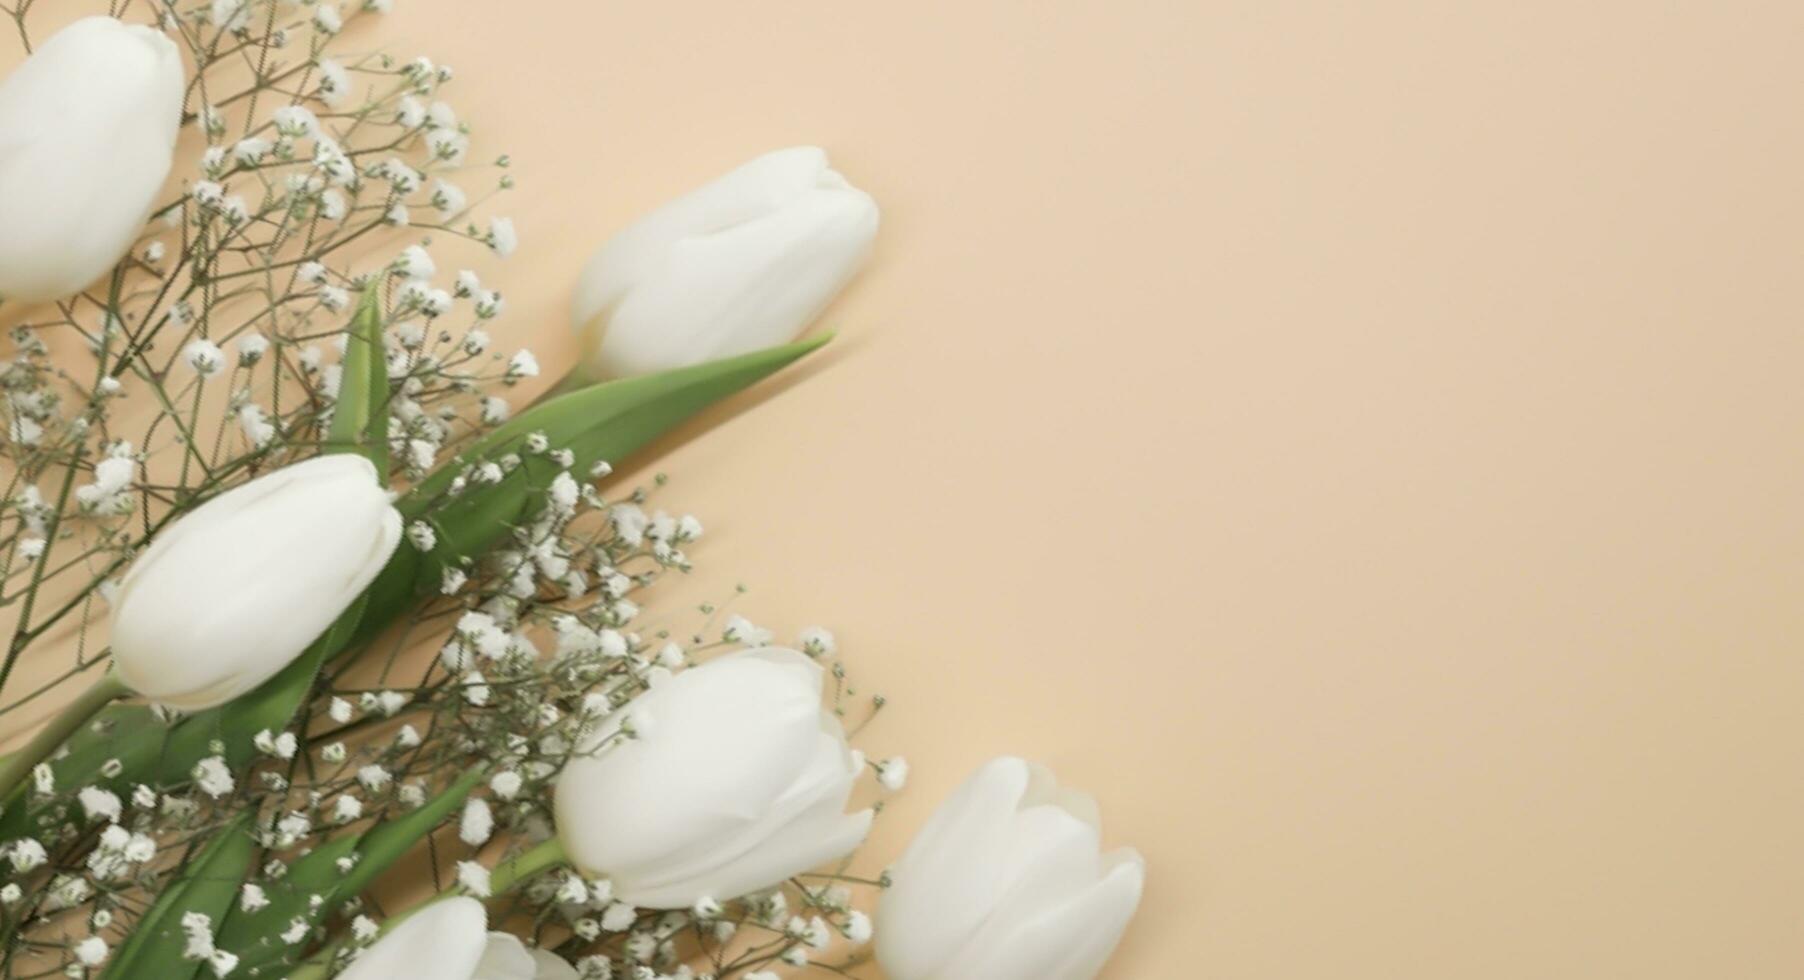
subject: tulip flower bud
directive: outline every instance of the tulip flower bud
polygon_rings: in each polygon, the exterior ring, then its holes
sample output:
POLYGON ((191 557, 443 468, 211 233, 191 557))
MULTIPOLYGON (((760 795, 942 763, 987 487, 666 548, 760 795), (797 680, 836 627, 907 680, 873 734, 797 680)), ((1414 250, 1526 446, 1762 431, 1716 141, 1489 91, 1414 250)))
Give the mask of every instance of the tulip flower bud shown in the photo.
POLYGON ((77 293, 109 269, 132 247, 169 172, 181 114, 184 80, 177 46, 157 30, 101 16, 80 19, 52 35, 0 85, 0 298, 29 303, 77 293))
POLYGON ((216 706, 256 687, 286 667, 335 621, 381 570, 401 538, 402 522, 369 460, 356 455, 327 455, 271 472, 210 500, 167 527, 129 570, 114 601, 111 640, 115 672, 130 689, 163 705, 190 711, 216 706))
POLYGON ((435 980, 577 980, 579 974, 567 962, 541 949, 528 949, 516 936, 503 932, 487 932, 486 910, 478 900, 466 897, 454 897, 433 902, 408 916, 337 975, 337 980, 395 980, 406 977, 431 978, 435 980))
POLYGON ((1131 848, 1100 855, 1098 811, 1090 797, 1058 787, 1050 771, 1006 756, 986 764, 942 804, 890 872, 891 884, 877 904, 877 958, 891 980, 1091 980, 1109 957, 1138 905, 1144 874, 1144 861, 1131 848))
POLYGON ((830 168, 824 151, 815 147, 797 147, 766 154, 640 219, 603 246, 590 260, 576 288, 573 325, 582 347, 581 374, 594 380, 665 370, 778 345, 794 339, 832 300, 864 262, 879 224, 874 200, 830 168))
POLYGON ((606 724, 560 774, 555 797, 556 823, 565 854, 584 872, 609 877, 616 900, 642 908, 683 909, 706 897, 722 901, 764 889, 853 850, 868 833, 872 812, 843 813, 859 768, 836 718, 822 707, 823 669, 792 649, 759 648, 729 655, 662 680, 606 724), (631 737, 622 734, 623 714, 632 718, 631 737))

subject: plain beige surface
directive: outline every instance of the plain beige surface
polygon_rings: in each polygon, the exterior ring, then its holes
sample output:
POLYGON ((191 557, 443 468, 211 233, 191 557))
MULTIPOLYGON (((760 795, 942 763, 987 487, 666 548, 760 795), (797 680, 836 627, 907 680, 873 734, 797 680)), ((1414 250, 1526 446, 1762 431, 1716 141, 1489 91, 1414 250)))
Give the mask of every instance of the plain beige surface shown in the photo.
POLYGON ((679 449, 661 464, 712 529, 700 556, 715 590, 750 581, 746 610, 786 630, 820 619, 838 630, 859 677, 894 700, 867 747, 907 752, 917 773, 874 844, 888 858, 943 792, 989 754, 1037 756, 1101 797, 1109 840, 1139 845, 1152 867, 1144 908, 1108 978, 1795 978, 1804 974, 1804 392, 1803 8, 1793 3, 870 2, 498 4, 441 0, 402 5, 384 32, 452 62, 481 145, 510 150, 523 185, 510 204, 526 244, 506 273, 514 326, 558 337, 583 253, 638 212, 766 148, 816 141, 886 209, 876 261, 827 318, 845 340, 803 383, 679 449))
POLYGON ((786 635, 814 621, 836 629, 861 686, 893 700, 864 742, 874 754, 907 753, 916 774, 882 820, 871 862, 890 859, 940 796, 987 756, 1008 750, 1044 760, 1101 798, 1109 841, 1141 847, 1152 871, 1142 913, 1107 978, 1795 978, 1804 974, 1804 611, 1804 309, 1803 9, 1792 3, 1321 3, 996 0, 583 3, 403 0, 386 24, 351 39, 454 64, 454 96, 483 153, 510 151, 521 186, 507 203, 525 244, 493 280, 507 292, 512 342, 529 336, 548 364, 565 355, 568 290, 587 251, 637 213, 766 148, 816 141, 886 209, 874 264, 827 317, 843 340, 770 399, 671 449, 669 499, 707 520, 696 599, 752 584, 739 608, 786 635))

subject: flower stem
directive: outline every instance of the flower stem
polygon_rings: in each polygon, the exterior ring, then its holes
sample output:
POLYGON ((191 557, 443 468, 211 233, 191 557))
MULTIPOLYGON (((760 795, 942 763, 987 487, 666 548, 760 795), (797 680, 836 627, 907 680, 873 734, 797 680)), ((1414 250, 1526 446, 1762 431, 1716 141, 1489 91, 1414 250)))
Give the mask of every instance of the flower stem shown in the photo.
POLYGON ((547 869, 567 863, 567 858, 559 838, 552 837, 494 868, 490 878, 490 890, 492 894, 506 891, 524 879, 547 869))
POLYGON ((36 765, 49 757, 70 737, 109 703, 133 693, 110 669, 61 711, 50 719, 26 745, 0 762, 0 799, 5 798, 22 782, 36 765))

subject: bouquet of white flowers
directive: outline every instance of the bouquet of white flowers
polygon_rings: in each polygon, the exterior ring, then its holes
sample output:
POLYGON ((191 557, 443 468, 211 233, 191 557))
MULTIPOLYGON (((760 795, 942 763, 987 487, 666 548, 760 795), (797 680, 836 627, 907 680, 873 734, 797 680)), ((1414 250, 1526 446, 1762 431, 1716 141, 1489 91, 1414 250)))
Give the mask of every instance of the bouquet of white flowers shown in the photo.
POLYGON ((0 761, 0 976, 395 978, 764 978, 787 966, 845 975, 873 954, 895 978, 1088 978, 1100 969, 1140 898, 1140 858, 1100 853, 1095 807, 1020 760, 995 761, 950 800, 890 875, 865 881, 846 872, 880 807, 852 800, 903 788, 906 762, 868 759, 851 741, 884 700, 856 694, 830 631, 808 627, 787 643, 720 606, 656 611, 657 580, 689 569, 702 522, 656 508, 663 484, 603 491, 614 464, 705 407, 782 369, 827 342, 795 339, 862 264, 877 226, 877 208, 810 147, 771 153, 648 216, 597 252, 576 292, 583 360, 549 395, 515 406, 510 394, 541 371, 531 351, 497 348, 504 298, 473 270, 441 274, 446 252, 512 254, 513 223, 486 210, 511 185, 506 156, 477 163, 470 127, 444 98, 453 73, 425 58, 335 54, 342 35, 388 3, 147 0, 66 25, 35 45, 24 0, 9 12, 31 56, 0 84, 0 307, 14 347, 1 366, 0 600, 11 633, 0 666, 0 715, 31 736, 0 761), (385 908, 369 889, 399 879, 432 894, 385 908), (876 942, 862 893, 883 888, 876 942), (184 125, 203 145, 182 153, 184 125))

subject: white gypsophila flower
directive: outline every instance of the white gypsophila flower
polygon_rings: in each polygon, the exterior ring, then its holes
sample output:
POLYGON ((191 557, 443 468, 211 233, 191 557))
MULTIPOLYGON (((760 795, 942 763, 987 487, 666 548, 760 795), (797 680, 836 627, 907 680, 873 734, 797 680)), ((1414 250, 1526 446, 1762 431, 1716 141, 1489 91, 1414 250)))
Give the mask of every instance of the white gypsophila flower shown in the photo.
POLYGON ((806 628, 798 633, 797 641, 803 652, 816 659, 833 657, 837 650, 835 637, 830 631, 821 627, 816 626, 806 628))
POLYGON ((345 794, 337 797, 334 802, 332 816, 336 822, 342 824, 351 822, 360 818, 363 813, 363 803, 355 797, 345 794))
POLYGON ((342 64, 332 59, 321 59, 315 63, 319 76, 315 93, 319 99, 329 107, 336 109, 343 106, 351 95, 351 82, 349 74, 342 64))
POLYGON ((262 409, 254 404, 246 404, 239 409, 238 417, 245 438, 255 448, 265 448, 273 441, 277 432, 276 427, 268 421, 262 409))
POLYGON ((480 280, 475 272, 468 269, 458 271, 454 280, 454 294, 459 298, 473 298, 481 288, 480 280))
POLYGON ((239 906, 245 913, 255 913, 268 906, 270 902, 263 888, 253 883, 246 883, 241 886, 239 906))
POLYGON ((469 893, 480 898, 490 897, 491 892, 490 888, 491 874, 488 868, 474 861, 459 861, 456 867, 457 880, 469 893))
POLYGON ((506 400, 499 397, 490 396, 482 399, 480 405, 480 417, 482 422, 487 425, 497 425, 509 418, 510 406, 506 400))
POLYGON ((246 366, 254 365, 260 361, 270 348, 270 342, 267 337, 260 333, 254 331, 244 335, 237 340, 236 345, 240 363, 246 366))
POLYGON ((395 122, 403 128, 411 130, 423 126, 426 121, 426 111, 424 105, 412 96, 408 95, 401 98, 397 104, 395 122))
POLYGON ((114 446, 108 456, 95 464, 93 482, 76 488, 76 498, 81 509, 89 513, 108 515, 130 513, 133 509, 133 500, 128 491, 132 486, 136 470, 136 463, 129 444, 121 443, 114 446))
POLYGON ((271 150, 272 144, 266 140, 254 137, 246 137, 232 146, 232 154, 236 160, 245 165, 253 165, 264 158, 271 150))
POLYGON ((27 873, 45 864, 48 859, 47 851, 40 842, 32 838, 24 838, 8 844, 6 850, 7 856, 15 871, 22 873, 27 873))
POLYGON ((601 918, 601 925, 603 929, 612 932, 620 932, 630 928, 637 919, 637 911, 632 905, 622 902, 613 902, 606 907, 601 918))
MULTIPOLYGON (((469 138, 462 133, 449 129, 434 129, 425 134, 427 147, 433 160, 456 166, 463 163, 469 147, 469 138)), ((504 257, 511 254, 516 242, 507 246, 508 251, 504 252, 497 246, 496 251, 504 257)))
POLYGON ((312 111, 301 105, 289 105, 277 109, 273 114, 273 124, 280 135, 292 138, 315 138, 321 133, 319 121, 312 111))
POLYGON ((493 833, 494 823, 492 812, 487 802, 479 797, 471 797, 465 803, 459 823, 459 836, 463 842, 473 847, 479 847, 487 842, 493 833))
POLYGON ((203 960, 210 956, 215 950, 212 922, 210 915, 196 911, 190 911, 183 914, 180 920, 180 925, 185 936, 184 957, 193 960, 203 960))
POLYGON ((452 595, 460 591, 467 582, 467 573, 455 567, 447 565, 441 571, 441 594, 452 595))
POLYGON ((98 936, 89 936, 75 945, 73 952, 78 962, 85 966, 91 967, 100 965, 105 960, 109 953, 109 947, 105 940, 98 936))
POLYGON ((223 31, 234 31, 244 27, 249 17, 249 0, 212 0, 209 10, 209 21, 223 31))
POLYGON ((515 353, 509 362, 507 369, 507 377, 511 379, 520 379, 536 377, 541 371, 535 355, 528 349, 521 349, 515 353))
POLYGON ((468 205, 467 195, 457 186, 442 179, 436 179, 433 184, 429 200, 430 204, 445 217, 452 217, 464 211, 468 205))
POLYGON ((201 759, 193 768, 191 775, 197 787, 208 796, 216 799, 231 793, 235 786, 234 778, 223 757, 216 755, 201 759))
POLYGON ((486 320, 491 320, 497 317, 504 311, 505 301, 499 292, 485 289, 478 293, 474 309, 479 319, 486 320))
POLYGON ((404 277, 414 280, 429 280, 437 273, 437 268, 428 251, 419 244, 406 246, 393 264, 395 271, 404 277))
POLYGON ((886 789, 892 792, 900 791, 906 784, 909 771, 908 764, 903 757, 898 756, 875 763, 878 782, 886 789))
POLYGON ((759 647, 768 646, 774 638, 772 631, 758 627, 742 616, 736 614, 729 617, 722 632, 722 640, 733 643, 740 643, 750 647, 759 647))
POLYGON ((512 800, 517 796, 522 786, 523 780, 519 773, 513 770, 504 770, 491 777, 489 784, 491 789, 499 799, 512 800))
POLYGON ((321 32, 329 35, 338 33, 343 27, 342 18, 336 6, 322 2, 314 10, 312 21, 316 28, 321 32))
POLYGON ((116 823, 120 818, 122 811, 122 805, 118 796, 110 791, 94 786, 82 787, 77 795, 86 816, 90 820, 102 819, 116 823))
POLYGON ((511 219, 505 217, 492 219, 485 241, 499 257, 506 258, 514 254, 518 246, 518 237, 511 219))
POLYGON ((219 372, 225 366, 225 358, 223 352, 216 344, 204 339, 198 339, 185 346, 183 353, 184 361, 202 378, 208 378, 219 372))
POLYGON ((862 945, 869 942, 873 936, 874 930, 870 916, 862 911, 853 910, 849 912, 842 930, 847 939, 854 945, 862 945))
POLYGON ((372 793, 379 793, 388 787, 392 780, 392 776, 388 770, 379 764, 368 764, 359 769, 356 777, 358 782, 368 791, 372 793))

